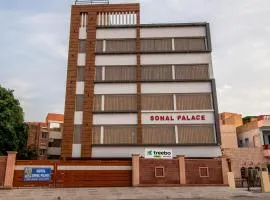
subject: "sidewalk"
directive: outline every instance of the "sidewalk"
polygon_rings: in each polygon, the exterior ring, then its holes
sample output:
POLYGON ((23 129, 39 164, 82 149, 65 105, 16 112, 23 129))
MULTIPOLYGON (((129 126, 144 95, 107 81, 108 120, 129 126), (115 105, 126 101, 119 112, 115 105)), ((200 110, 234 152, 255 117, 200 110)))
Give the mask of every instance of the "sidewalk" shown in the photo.
POLYGON ((178 200, 194 199, 205 200, 209 199, 214 200, 218 199, 255 200, 270 200, 270 193, 247 192, 247 189, 237 189, 233 190, 227 187, 135 187, 124 187, 122 188, 67 188, 45 189, 22 189, 4 190, 0 190, 0 200, 57 200, 59 196, 61 200, 99 200, 103 199, 108 200, 134 200, 138 199, 143 200, 147 199, 164 200, 172 199, 173 200, 178 200))

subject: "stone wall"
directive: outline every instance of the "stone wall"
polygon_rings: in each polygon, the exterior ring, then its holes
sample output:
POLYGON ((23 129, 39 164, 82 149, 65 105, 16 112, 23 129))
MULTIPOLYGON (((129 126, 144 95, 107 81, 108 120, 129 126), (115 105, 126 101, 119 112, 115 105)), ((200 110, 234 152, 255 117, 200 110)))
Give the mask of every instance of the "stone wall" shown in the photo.
POLYGON ((270 163, 270 159, 264 157, 263 150, 262 148, 242 148, 230 149, 224 148, 226 149, 222 149, 223 155, 225 157, 230 159, 231 161, 232 171, 234 172, 235 176, 235 178, 240 178, 240 168, 243 167, 266 167, 266 163, 270 163))

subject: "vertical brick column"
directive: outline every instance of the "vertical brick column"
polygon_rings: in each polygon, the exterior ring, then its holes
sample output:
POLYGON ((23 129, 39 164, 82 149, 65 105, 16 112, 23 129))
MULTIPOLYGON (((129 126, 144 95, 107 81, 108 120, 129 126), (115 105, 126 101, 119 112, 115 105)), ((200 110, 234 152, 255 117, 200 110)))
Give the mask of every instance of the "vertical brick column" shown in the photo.
POLYGON ((138 186, 140 184, 139 181, 140 179, 139 164, 140 155, 138 154, 133 154, 132 157, 132 186, 138 186))
POLYGON ((185 157, 183 155, 179 155, 178 154, 177 159, 179 163, 179 176, 180 184, 186 184, 186 177, 185 162, 185 157))
POLYGON ((93 114, 93 106, 94 90, 94 86, 95 64, 95 54, 96 32, 96 26, 97 16, 96 12, 92 11, 88 13, 87 38, 86 51, 87 52, 86 56, 85 79, 84 99, 83 118, 83 125, 81 139, 82 146, 81 153, 81 157, 91 157, 91 150, 92 150, 91 146, 92 142, 93 114))
POLYGON ((72 7, 71 13, 70 36, 69 42, 68 63, 67 71, 66 90, 65 104, 64 121, 63 134, 63 138, 61 146, 61 157, 65 158, 66 157, 71 157, 72 155, 73 132, 74 128, 74 123, 75 101, 76 84, 77 68, 78 46, 78 45, 80 18, 80 12, 74 7, 72 7))
POLYGON ((7 159, 6 170, 5 174, 4 187, 8 188, 12 188, 13 184, 13 179, 15 167, 16 157, 17 152, 11 151, 6 152, 8 153, 7 159))
POLYGON ((136 55, 137 61, 136 72, 137 90, 137 115, 138 113, 137 122, 137 144, 142 144, 142 131, 141 112, 141 69, 140 50, 141 46, 140 48, 140 11, 137 11, 136 14, 137 25, 136 28, 136 55))

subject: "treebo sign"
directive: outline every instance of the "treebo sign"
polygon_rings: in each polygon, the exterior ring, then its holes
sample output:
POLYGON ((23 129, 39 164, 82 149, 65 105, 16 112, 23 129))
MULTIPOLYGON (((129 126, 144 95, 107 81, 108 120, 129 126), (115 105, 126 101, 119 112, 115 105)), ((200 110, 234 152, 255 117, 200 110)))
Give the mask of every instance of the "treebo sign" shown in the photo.
POLYGON ((165 159, 169 159, 173 157, 172 154, 172 150, 170 149, 154 149, 146 148, 145 151, 145 158, 156 158, 165 159))

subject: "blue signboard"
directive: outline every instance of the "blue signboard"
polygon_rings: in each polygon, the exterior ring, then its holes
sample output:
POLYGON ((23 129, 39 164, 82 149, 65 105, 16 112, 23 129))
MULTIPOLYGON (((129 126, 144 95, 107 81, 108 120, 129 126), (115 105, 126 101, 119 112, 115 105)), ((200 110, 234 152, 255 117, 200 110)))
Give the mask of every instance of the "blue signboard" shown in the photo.
POLYGON ((51 179, 51 168, 33 168, 27 167, 25 168, 24 169, 24 181, 50 181, 51 179))

